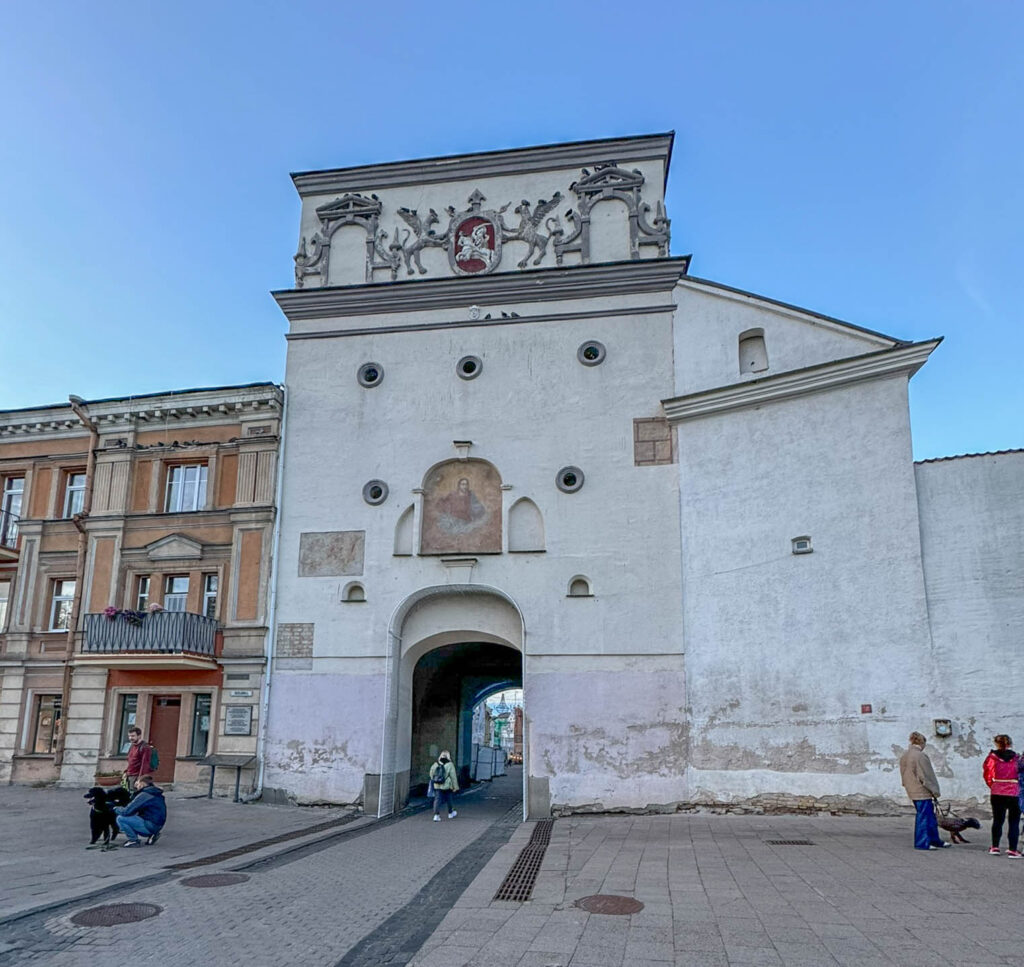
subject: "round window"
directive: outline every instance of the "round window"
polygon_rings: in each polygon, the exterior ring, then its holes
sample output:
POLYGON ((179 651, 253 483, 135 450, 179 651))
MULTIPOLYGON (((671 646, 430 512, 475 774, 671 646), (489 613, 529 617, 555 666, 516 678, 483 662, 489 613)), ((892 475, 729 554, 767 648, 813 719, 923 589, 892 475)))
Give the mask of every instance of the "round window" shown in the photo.
POLYGON ((383 480, 371 480, 365 484, 362 491, 363 498, 369 505, 377 505, 381 504, 387 499, 388 493, 388 486, 383 480))
POLYGON ((604 361, 606 354, 606 350, 604 345, 597 341, 589 341, 584 343, 578 348, 577 355, 578 360, 585 366, 594 366, 598 365, 604 361))
POLYGON ((556 476, 556 485, 561 492, 570 493, 574 493, 581 489, 584 483, 584 475, 581 469, 573 466, 569 466, 561 469, 556 476))
POLYGON ((369 362, 362 365, 359 369, 357 375, 358 382, 363 386, 368 388, 376 386, 382 382, 384 373, 383 367, 379 363, 369 362))
POLYGON ((482 370, 482 360, 476 356, 471 355, 461 358, 457 365, 457 375, 464 380, 470 380, 476 378, 482 370))

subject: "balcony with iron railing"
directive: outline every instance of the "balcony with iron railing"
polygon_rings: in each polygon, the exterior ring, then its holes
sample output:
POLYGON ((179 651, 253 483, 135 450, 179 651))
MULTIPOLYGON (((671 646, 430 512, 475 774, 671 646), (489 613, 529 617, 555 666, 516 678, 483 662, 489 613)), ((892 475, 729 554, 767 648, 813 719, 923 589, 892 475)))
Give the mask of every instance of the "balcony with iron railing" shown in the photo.
POLYGON ((0 560, 9 560, 16 559, 18 555, 18 538, 20 517, 7 510, 0 510, 0 560))
POLYGON ((199 614, 171 611, 145 612, 121 612, 109 617, 103 613, 85 614, 83 643, 79 663, 125 668, 214 668, 220 651, 221 637, 216 620, 199 614))

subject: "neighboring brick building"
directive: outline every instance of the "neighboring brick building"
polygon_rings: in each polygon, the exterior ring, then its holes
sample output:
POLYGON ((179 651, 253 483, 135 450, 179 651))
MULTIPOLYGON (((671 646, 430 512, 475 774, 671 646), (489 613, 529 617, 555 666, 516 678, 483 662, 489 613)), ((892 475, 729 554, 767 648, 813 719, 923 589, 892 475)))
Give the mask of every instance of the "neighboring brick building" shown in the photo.
POLYGON ((207 778, 196 762, 211 752, 255 754, 263 673, 282 392, 274 383, 258 383, 93 401, 0 412, 0 764, 0 782, 48 781, 87 786, 96 772, 123 769, 128 725, 138 723, 160 752, 159 780, 183 783, 207 778), (77 604, 78 618, 68 669, 69 634, 77 604))

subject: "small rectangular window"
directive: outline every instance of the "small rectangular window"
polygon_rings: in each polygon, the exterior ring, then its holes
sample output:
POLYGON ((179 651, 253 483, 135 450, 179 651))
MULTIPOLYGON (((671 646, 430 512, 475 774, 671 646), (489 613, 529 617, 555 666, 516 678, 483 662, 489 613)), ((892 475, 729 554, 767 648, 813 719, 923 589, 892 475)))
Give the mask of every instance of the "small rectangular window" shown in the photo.
POLYGON ((130 747, 130 740, 127 731, 136 724, 138 698, 137 694, 121 694, 117 752, 122 755, 126 755, 130 747))
POLYGON ((163 607, 167 612, 182 612, 186 611, 189 588, 189 576, 171 575, 166 577, 163 607))
POLYGON ((61 704, 61 695, 38 695, 35 704, 33 728, 33 736, 31 750, 33 754, 51 754, 55 751, 60 732, 61 704))
POLYGON ((0 633, 4 633, 11 585, 11 581, 0 581, 0 633))
POLYGON ((69 472, 66 477, 65 495, 63 517, 70 518, 83 511, 86 482, 86 474, 82 472, 69 472))
POLYGON ((76 585, 76 580, 54 580, 53 585, 53 590, 50 614, 49 631, 68 630, 76 585))
POLYGON ((193 720, 189 755, 196 756, 205 756, 208 751, 208 743, 211 720, 212 694, 196 694, 194 703, 193 720))
POLYGON ((168 468, 167 475, 165 512, 184 512, 204 509, 206 502, 207 472, 208 468, 204 463, 199 465, 173 466, 168 468))
POLYGON ((144 611, 148 608, 150 591, 150 575, 139 575, 136 580, 136 585, 135 606, 137 611, 144 611))
POLYGON ((216 614, 218 587, 218 575, 214 574, 206 574, 204 577, 203 594, 203 608, 202 613, 209 618, 215 618, 216 614))

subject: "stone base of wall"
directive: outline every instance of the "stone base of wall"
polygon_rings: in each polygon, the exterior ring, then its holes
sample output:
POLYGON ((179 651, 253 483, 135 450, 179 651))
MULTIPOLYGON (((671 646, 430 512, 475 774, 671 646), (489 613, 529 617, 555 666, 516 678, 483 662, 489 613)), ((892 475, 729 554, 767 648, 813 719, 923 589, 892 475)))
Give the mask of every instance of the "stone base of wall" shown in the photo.
MULTIPOLYGON (((551 816, 558 817, 585 814, 617 814, 640 815, 687 813, 755 815, 778 815, 789 814, 822 815, 892 816, 913 814, 914 808, 910 801, 860 795, 815 797, 781 793, 760 795, 746 799, 726 802, 708 799, 657 804, 648 804, 642 807, 605 807, 600 803, 572 805, 554 803, 551 807, 551 816)), ((961 816, 990 817, 992 812, 988 803, 974 799, 964 800, 942 800, 943 808, 952 807, 953 812, 961 816)))

